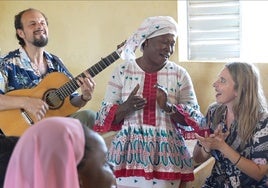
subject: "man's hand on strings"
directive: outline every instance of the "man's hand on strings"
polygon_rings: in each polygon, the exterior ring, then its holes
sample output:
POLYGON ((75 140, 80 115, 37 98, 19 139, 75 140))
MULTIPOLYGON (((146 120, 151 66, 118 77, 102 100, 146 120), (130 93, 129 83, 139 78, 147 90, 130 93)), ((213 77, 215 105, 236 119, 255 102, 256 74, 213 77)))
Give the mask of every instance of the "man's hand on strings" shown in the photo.
POLYGON ((95 82, 88 72, 84 72, 85 77, 78 77, 79 81, 77 81, 78 84, 81 88, 81 90, 83 97, 84 100, 87 101, 91 100, 96 84, 95 82))

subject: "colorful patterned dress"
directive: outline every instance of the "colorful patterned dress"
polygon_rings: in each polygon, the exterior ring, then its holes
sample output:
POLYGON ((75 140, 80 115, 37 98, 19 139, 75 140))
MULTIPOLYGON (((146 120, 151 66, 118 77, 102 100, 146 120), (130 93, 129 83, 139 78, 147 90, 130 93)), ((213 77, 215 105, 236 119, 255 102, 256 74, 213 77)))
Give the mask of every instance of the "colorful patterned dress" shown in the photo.
POLYGON ((190 76, 185 69, 172 62, 168 61, 164 67, 159 71, 155 73, 146 73, 137 65, 135 61, 130 61, 124 63, 115 69, 108 84, 106 94, 97 117, 95 130, 99 132, 105 132, 113 130, 118 131, 112 142, 108 155, 108 160, 115 164, 115 174, 119 183, 122 177, 133 177, 133 187, 145 187, 140 184, 137 186, 140 180, 138 177, 144 177, 147 181, 152 180, 152 185, 157 184, 159 180, 164 180, 177 187, 174 183, 176 180, 187 181, 193 180, 193 168, 191 156, 185 144, 185 140, 178 130, 176 126, 172 121, 169 115, 160 109, 156 101, 156 88, 153 86, 157 83, 165 87, 168 93, 168 101, 173 104, 180 104, 187 108, 194 117, 199 113, 199 108, 190 76), (118 105, 126 101, 131 92, 138 83, 140 88, 137 94, 146 98, 147 103, 144 109, 137 111, 125 117, 123 121, 119 124, 112 124, 118 105))
MULTIPOLYGON (((211 176, 207 179, 203 188, 224 188, 228 187, 233 188, 268 188, 268 177, 266 176, 260 181, 258 182, 244 173, 239 170, 233 163, 217 150, 212 150, 211 152, 213 157, 215 158, 215 164, 212 170, 211 176)), ((231 146, 234 150, 238 151, 242 156, 248 159, 252 160, 257 164, 267 164, 268 154, 268 114, 264 114, 260 121, 258 122, 252 138, 246 145, 244 149, 239 148, 241 141, 239 137, 237 131, 237 122, 235 121, 231 124, 229 136, 226 139, 226 143, 231 146)), ((209 107, 207 115, 208 122, 212 131, 215 130, 216 127, 212 125, 215 115, 214 116, 216 110, 219 106, 219 104, 214 104, 209 107)), ((225 119, 227 110, 223 111, 221 123, 222 123, 226 126, 225 119)))

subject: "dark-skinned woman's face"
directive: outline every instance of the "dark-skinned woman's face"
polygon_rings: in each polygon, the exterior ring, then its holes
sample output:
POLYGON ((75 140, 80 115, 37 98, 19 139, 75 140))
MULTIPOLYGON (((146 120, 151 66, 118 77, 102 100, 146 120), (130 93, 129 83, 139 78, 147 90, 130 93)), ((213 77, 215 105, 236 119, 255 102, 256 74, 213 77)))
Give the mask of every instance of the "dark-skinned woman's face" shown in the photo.
POLYGON ((163 35, 151 38, 146 40, 144 44, 144 50, 143 55, 150 59, 154 62, 158 64, 161 64, 170 58, 174 51, 175 50, 176 38, 174 35, 170 34, 166 34, 164 35, 163 35))

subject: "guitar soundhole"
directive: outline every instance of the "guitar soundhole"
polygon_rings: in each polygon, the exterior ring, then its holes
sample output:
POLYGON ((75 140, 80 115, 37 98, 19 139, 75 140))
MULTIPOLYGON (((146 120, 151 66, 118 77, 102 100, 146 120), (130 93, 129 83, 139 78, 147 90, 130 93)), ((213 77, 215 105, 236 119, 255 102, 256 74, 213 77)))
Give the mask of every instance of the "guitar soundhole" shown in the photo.
POLYGON ((52 89, 48 90, 45 94, 44 92, 43 100, 49 105, 49 108, 53 110, 53 109, 57 109, 61 107, 63 104, 64 100, 62 100, 58 94, 56 92, 57 89, 52 89))

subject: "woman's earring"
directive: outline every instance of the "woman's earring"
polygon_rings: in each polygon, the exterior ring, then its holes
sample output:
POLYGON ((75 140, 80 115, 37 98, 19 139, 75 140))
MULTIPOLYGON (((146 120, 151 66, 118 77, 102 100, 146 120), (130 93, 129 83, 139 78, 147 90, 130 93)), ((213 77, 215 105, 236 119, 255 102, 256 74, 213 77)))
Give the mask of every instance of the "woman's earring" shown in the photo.
POLYGON ((83 188, 83 182, 81 178, 79 176, 78 180, 79 178, 79 187, 82 188, 83 188))
POLYGON ((145 41, 145 46, 148 46, 148 40, 145 41))

